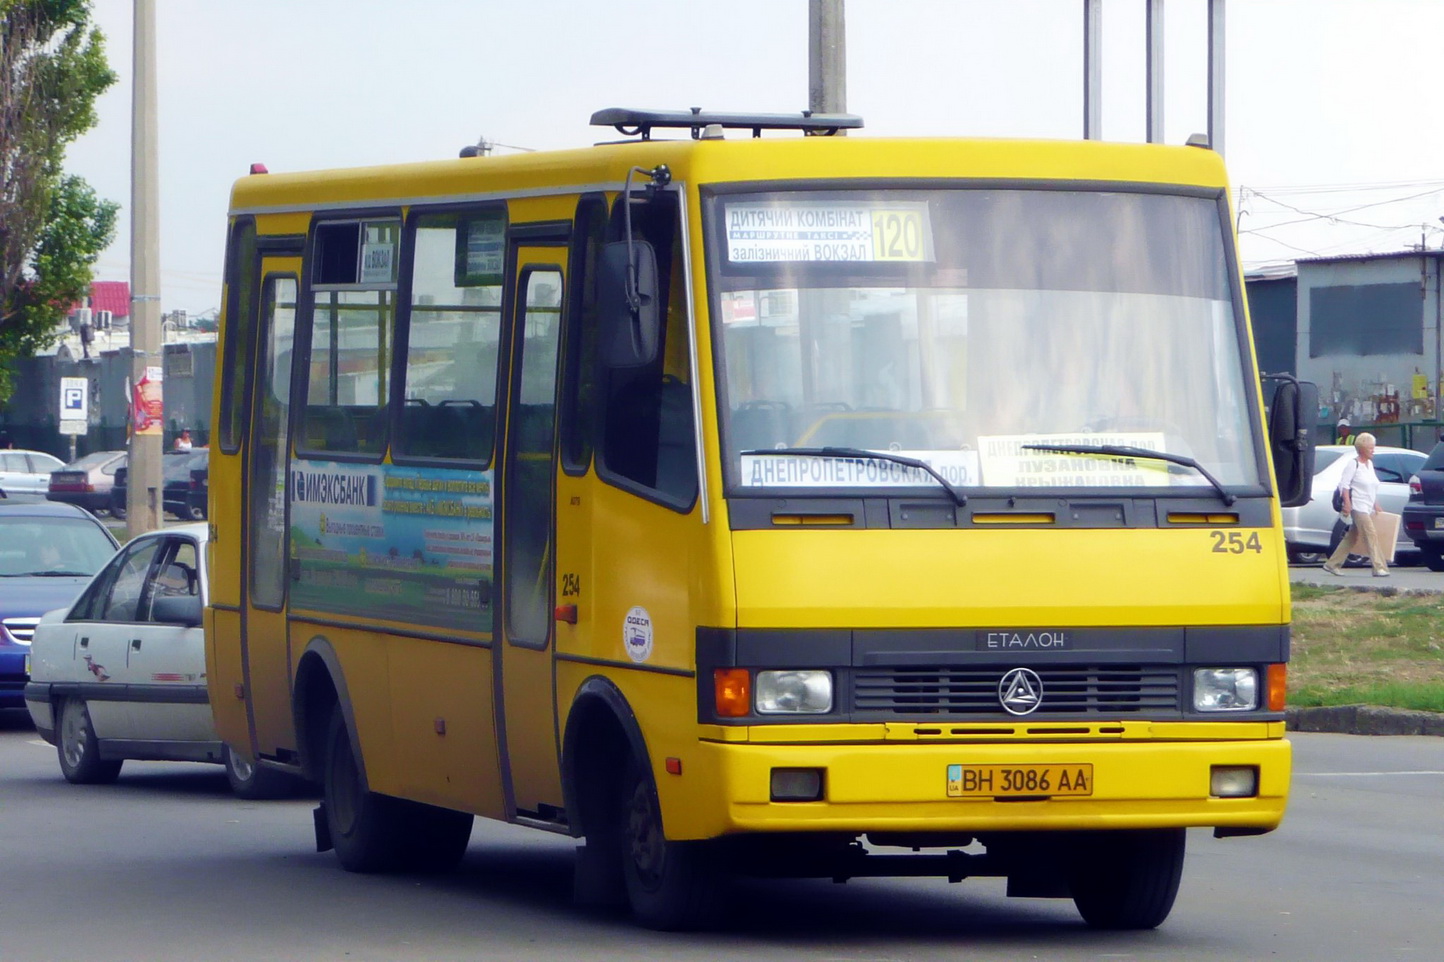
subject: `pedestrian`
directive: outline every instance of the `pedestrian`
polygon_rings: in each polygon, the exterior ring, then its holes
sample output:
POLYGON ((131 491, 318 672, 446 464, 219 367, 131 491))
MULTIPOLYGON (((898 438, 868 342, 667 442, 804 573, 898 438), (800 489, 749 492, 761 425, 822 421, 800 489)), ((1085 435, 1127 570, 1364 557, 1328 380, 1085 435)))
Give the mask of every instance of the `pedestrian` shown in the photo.
POLYGON ((1341 515, 1352 522, 1348 533, 1323 566, 1323 570, 1334 575, 1341 575, 1340 566, 1352 551, 1358 553, 1359 546, 1366 547, 1372 562, 1374 577, 1388 577, 1389 573, 1384 557, 1384 546, 1380 544, 1375 525, 1375 518, 1382 510, 1377 500, 1379 481, 1372 462, 1377 440, 1371 433, 1363 432, 1358 435, 1354 442, 1356 458, 1345 466, 1338 488, 1342 496, 1341 515))
POLYGON ((1341 417, 1338 421, 1336 427, 1336 438, 1335 443, 1339 445, 1344 445, 1353 444, 1356 437, 1352 434, 1350 421, 1345 417, 1341 417))
POLYGON ((191 451, 193 447, 192 440, 188 429, 183 429, 178 437, 174 440, 174 451, 191 451))

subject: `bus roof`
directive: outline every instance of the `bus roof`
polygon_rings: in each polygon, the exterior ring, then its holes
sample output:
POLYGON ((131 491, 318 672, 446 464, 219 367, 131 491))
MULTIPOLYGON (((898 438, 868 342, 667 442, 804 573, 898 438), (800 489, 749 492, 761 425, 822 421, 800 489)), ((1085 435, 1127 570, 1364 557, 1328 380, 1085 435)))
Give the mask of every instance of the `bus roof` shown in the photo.
POLYGON ((667 164, 675 181, 689 184, 866 180, 871 182, 910 181, 935 185, 954 180, 1142 183, 1226 190, 1228 185, 1222 161, 1215 152, 1197 147, 1077 141, 927 138, 901 139, 833 136, 755 137, 745 134, 726 139, 632 140, 576 149, 293 173, 252 174, 237 181, 232 191, 231 214, 265 214, 437 202, 619 190, 631 167, 667 164))

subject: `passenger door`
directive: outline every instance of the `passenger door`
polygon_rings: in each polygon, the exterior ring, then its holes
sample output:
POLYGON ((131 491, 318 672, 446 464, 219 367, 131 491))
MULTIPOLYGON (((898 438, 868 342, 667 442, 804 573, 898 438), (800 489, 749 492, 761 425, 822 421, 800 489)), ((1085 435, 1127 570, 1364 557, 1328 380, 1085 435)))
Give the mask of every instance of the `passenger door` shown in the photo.
POLYGON ((291 723, 289 642, 285 607, 289 572, 289 524, 286 498, 290 450, 292 364, 300 257, 261 257, 259 275, 261 279, 256 330, 256 376, 246 441, 242 493, 243 529, 241 654, 250 741, 244 748, 252 758, 296 749, 291 723))
POLYGON ((104 577, 96 582, 97 593, 71 612, 75 631, 76 671, 96 737, 107 740, 134 738, 135 729, 130 688, 136 682, 128 664, 130 644, 135 637, 137 614, 146 598, 146 584, 159 553, 161 538, 152 537, 135 540, 112 560, 104 577))
POLYGON ((562 246, 516 246, 513 250, 512 342, 504 455, 499 466, 502 532, 500 636, 496 696, 501 709, 502 749, 509 815, 548 818, 550 809, 561 810, 562 802, 554 689, 553 636, 555 569, 555 451, 558 359, 567 250, 562 246))

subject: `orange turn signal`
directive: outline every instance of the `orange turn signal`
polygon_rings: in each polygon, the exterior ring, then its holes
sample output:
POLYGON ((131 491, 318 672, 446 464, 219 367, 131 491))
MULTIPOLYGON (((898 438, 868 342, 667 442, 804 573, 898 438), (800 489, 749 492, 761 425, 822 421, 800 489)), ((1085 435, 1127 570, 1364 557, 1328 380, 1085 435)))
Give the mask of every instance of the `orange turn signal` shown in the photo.
POLYGON ((718 715, 722 717, 740 717, 748 715, 751 710, 750 681, 750 672, 744 668, 720 668, 714 670, 715 707, 718 715))
POLYGON ((1268 664, 1267 674, 1268 710, 1276 712, 1284 710, 1286 705, 1287 681, 1287 664, 1283 663, 1268 664))

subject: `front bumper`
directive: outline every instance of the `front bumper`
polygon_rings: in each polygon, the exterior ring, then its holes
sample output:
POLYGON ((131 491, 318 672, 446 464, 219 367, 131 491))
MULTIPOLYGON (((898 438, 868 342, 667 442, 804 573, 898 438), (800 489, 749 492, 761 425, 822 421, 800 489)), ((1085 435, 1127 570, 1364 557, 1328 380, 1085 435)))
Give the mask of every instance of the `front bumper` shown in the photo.
POLYGON ((877 744, 771 744, 700 741, 694 780, 657 773, 669 838, 703 838, 742 832, 838 831, 858 834, 871 831, 964 833, 1178 827, 1213 827, 1270 830, 1280 824, 1285 808, 1291 768, 1291 747, 1277 722, 1249 727, 1270 730, 1270 738, 1167 742, 1168 732, 1140 742, 976 742, 877 744), (948 765, 1093 765, 1092 795, 1029 800, 948 798, 946 791, 948 765), (774 802, 769 798, 772 768, 825 768, 823 801, 774 802), (1258 767, 1258 795, 1247 798, 1210 797, 1210 769, 1217 765, 1258 767))

